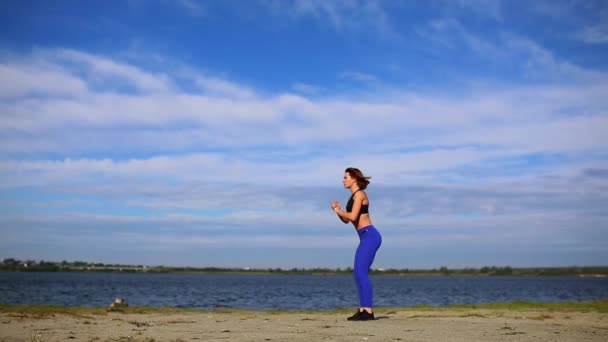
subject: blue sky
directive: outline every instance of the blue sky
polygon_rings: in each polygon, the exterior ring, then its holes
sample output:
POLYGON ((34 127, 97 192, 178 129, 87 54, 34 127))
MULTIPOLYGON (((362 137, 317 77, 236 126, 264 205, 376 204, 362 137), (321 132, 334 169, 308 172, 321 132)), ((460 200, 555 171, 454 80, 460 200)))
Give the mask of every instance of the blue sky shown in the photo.
POLYGON ((352 226, 339 222, 328 205, 333 200, 345 201, 350 194, 341 185, 344 168, 354 165, 373 177, 369 190, 372 219, 385 238, 374 267, 419 268, 447 267, 605 265, 608 258, 608 5, 603 1, 334 1, 131 1, 98 2, 64 1, 5 1, 0 7, 0 203, 0 257, 170 265, 246 267, 349 267, 358 241, 352 226))

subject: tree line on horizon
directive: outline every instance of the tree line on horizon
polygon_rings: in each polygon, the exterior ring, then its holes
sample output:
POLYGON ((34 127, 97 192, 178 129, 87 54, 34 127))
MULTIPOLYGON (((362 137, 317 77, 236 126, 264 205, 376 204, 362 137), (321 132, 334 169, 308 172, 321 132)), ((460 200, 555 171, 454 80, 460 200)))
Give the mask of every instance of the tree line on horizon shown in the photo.
MULTIPOLYGON (((109 264, 80 261, 68 261, 64 260, 60 262, 52 261, 19 260, 14 258, 8 258, 0 261, 0 271, 35 272, 114 272, 137 273, 238 273, 291 274, 352 274, 352 268, 323 268, 319 267, 311 268, 235 268, 213 267, 183 267, 109 264)), ((445 266, 439 268, 427 269, 394 268, 384 269, 380 268, 371 270, 371 274, 376 275, 438 275, 447 276, 468 275, 491 276, 608 276, 608 266, 580 266, 558 267, 536 267, 516 268, 509 266, 486 266, 479 268, 469 268, 451 269, 445 266)))

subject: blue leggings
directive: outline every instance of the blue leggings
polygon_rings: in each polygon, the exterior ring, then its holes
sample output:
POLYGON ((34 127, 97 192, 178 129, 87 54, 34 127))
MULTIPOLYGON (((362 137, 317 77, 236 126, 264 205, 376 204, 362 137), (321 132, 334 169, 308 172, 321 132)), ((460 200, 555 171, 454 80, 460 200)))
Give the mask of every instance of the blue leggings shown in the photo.
POLYGON ((359 229, 358 232, 360 242, 355 255, 354 268, 354 278, 357 285, 360 302, 360 307, 373 307, 373 294, 372 285, 368 273, 376 254, 382 242, 382 237, 376 228, 372 225, 359 229))

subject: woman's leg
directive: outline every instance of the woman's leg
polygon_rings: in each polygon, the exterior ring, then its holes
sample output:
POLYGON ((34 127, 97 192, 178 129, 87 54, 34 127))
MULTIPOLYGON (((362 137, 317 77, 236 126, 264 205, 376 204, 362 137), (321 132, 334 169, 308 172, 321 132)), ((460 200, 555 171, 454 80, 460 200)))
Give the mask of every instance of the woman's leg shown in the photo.
POLYGON ((361 239, 355 255, 354 272, 354 277, 357 285, 360 302, 360 308, 366 308, 370 311, 373 306, 373 291, 371 282, 368 273, 377 252, 381 244, 381 237, 377 230, 368 228, 366 232, 360 232, 360 237, 361 239))

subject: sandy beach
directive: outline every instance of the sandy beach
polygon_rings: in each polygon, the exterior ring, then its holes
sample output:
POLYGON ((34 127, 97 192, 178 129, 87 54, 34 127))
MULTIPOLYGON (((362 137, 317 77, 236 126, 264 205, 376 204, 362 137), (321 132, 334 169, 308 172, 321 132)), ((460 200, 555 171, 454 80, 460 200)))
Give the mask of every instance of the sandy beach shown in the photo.
POLYGON ((556 312, 548 310, 466 309, 428 310, 395 309, 378 309, 376 321, 360 322, 346 322, 347 312, 337 311, 317 313, 310 312, 229 310, 211 311, 184 311, 174 310, 138 313, 130 312, 105 312, 101 310, 93 310, 76 313, 12 311, 0 313, 0 341, 7 341, 578 341, 608 341, 608 313, 596 312, 556 312))

